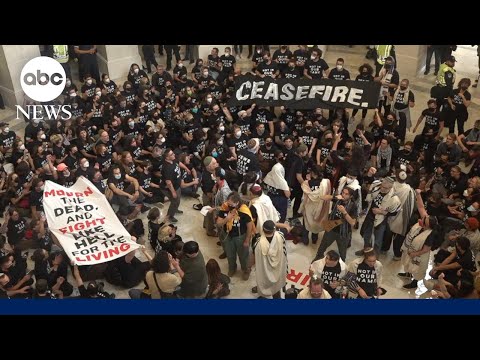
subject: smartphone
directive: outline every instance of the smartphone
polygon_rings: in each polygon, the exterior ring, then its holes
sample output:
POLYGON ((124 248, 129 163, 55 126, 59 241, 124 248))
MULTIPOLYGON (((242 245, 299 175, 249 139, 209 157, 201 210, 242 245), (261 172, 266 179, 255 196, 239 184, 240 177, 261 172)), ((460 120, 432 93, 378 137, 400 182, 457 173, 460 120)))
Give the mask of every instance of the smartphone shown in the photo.
POLYGON ((31 270, 27 272, 26 275, 33 275, 34 274, 34 270, 31 270))

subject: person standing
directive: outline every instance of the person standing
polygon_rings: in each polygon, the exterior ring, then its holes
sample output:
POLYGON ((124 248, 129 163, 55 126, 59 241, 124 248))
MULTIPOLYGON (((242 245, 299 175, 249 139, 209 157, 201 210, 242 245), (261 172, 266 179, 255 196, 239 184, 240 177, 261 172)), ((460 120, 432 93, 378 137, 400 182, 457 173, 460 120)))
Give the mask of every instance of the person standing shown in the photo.
POLYGON ((164 153, 164 163, 162 169, 162 176, 166 190, 166 194, 170 201, 170 205, 167 213, 170 222, 176 223, 178 220, 174 217, 176 213, 177 214, 182 214, 183 212, 178 209, 180 204, 181 194, 181 174, 180 167, 175 154, 171 148, 167 148, 164 153))
POLYGON ((272 296, 275 300, 281 298, 281 289, 286 285, 287 265, 287 253, 285 239, 283 233, 276 230, 275 223, 271 220, 267 220, 262 224, 263 234, 253 246, 254 251, 257 287, 252 289, 252 292, 258 292, 260 297, 272 296))
POLYGON ((252 237, 255 233, 255 228, 251 212, 247 206, 241 203, 240 195, 236 192, 232 192, 227 198, 227 200, 220 208, 216 222, 218 226, 221 226, 224 233, 223 240, 228 262, 228 276, 231 277, 235 274, 237 267, 236 257, 238 256, 243 274, 243 280, 248 280, 250 273, 250 269, 248 265, 249 252, 250 244, 252 237))
POLYGON ((403 79, 393 95, 393 98, 391 106, 391 110, 395 116, 398 120, 399 138, 402 146, 405 141, 406 131, 408 128, 409 132, 412 125, 410 113, 410 108, 413 108, 415 105, 415 100, 413 92, 409 88, 409 79, 403 79))
POLYGON ((164 45, 164 47, 166 54, 167 58, 166 63, 167 61, 167 66, 166 71, 170 71, 172 68, 172 53, 174 53, 175 57, 177 63, 181 60, 180 53, 179 54, 180 46, 178 45, 164 45))
POLYGON ((466 78, 462 78, 458 84, 458 88, 454 90, 448 97, 447 99, 449 107, 445 109, 446 116, 447 120, 446 121, 449 127, 449 133, 455 133, 455 122, 457 122, 458 130, 458 135, 464 134, 464 125, 468 118, 468 108, 471 102, 471 95, 468 89, 471 84, 470 79, 466 78))
POLYGON ((69 46, 67 45, 49 45, 51 46, 47 46, 52 50, 48 51, 49 55, 50 56, 61 64, 65 71, 66 75, 67 78, 71 80, 72 79, 71 74, 71 70, 69 64, 68 64, 70 56, 69 55, 69 46))
POLYGON ((450 56, 441 64, 436 80, 436 85, 432 87, 430 93, 431 97, 436 99, 437 103, 437 107, 439 111, 442 110, 443 105, 445 105, 445 99, 451 94, 455 82, 456 72, 454 67, 456 60, 454 56, 450 56))
POLYGON ((97 49, 96 45, 75 45, 74 48, 75 53, 78 55, 79 63, 79 77, 81 82, 85 81, 84 80, 84 75, 89 74, 95 78, 97 84, 101 82, 96 53, 97 49))
POLYGON ((158 65, 155 58, 155 53, 154 46, 152 45, 143 45, 142 48, 143 55, 146 63, 147 73, 151 75, 151 65, 155 65, 155 69, 158 65))
POLYGON ((375 45, 375 51, 376 55, 375 60, 375 68, 376 66, 375 76, 378 77, 380 71, 385 64, 387 58, 391 56, 394 60, 395 58, 395 50, 394 45, 375 45))
MULTIPOLYGON (((374 81, 373 72, 373 68, 368 64, 363 64, 363 65, 359 67, 359 74, 356 76, 355 81, 366 82, 374 81)), ((362 109, 362 115, 361 122, 364 122, 365 119, 368 111, 368 109, 362 109)), ((359 109, 357 108, 352 111, 352 115, 351 116, 353 121, 355 121, 355 118, 354 118, 357 113, 359 109)))
POLYGON ((286 179, 288 183, 292 190, 290 199, 294 201, 293 209, 293 213, 292 217, 297 218, 301 216, 298 212, 299 208, 301 204, 303 193, 301 186, 305 180, 306 167, 304 161, 304 157, 306 157, 308 152, 308 148, 305 144, 301 143, 295 150, 290 163, 287 169, 287 175, 286 179))
POLYGON ((424 75, 428 75, 430 71, 431 59, 433 54, 435 54, 435 70, 434 75, 436 76, 438 73, 441 62, 441 48, 437 45, 427 45, 427 48, 426 63, 424 75))
POLYGON ((479 74, 475 80, 475 82, 472 86, 473 88, 477 88, 479 80, 480 80, 480 45, 476 45, 477 47, 478 64, 479 70, 479 74))

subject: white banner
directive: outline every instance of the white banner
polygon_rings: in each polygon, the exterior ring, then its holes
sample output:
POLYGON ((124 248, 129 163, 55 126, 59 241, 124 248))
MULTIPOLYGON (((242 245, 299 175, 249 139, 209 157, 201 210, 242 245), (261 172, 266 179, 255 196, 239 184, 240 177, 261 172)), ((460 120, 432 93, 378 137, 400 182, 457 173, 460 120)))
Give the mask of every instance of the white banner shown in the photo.
POLYGON ((88 180, 82 176, 77 181, 72 187, 68 188, 59 185, 51 181, 46 181, 43 198, 44 209, 49 228, 59 241, 70 259, 78 265, 90 265, 110 261, 125 255, 140 246, 136 242, 132 241, 131 236, 120 222, 104 195, 88 180))

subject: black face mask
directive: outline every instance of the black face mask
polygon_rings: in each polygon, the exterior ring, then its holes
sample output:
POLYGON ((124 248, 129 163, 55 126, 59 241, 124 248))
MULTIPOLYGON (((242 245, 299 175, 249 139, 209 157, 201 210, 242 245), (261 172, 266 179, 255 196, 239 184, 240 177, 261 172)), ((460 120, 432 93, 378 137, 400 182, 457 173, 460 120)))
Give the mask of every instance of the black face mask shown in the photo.
POLYGON ((314 127, 310 126, 306 126, 306 128, 305 126, 306 130, 310 130, 314 127))
POLYGON ((229 211, 235 210, 237 207, 235 206, 228 205, 229 211))
POLYGON ((266 236, 266 240, 267 239, 269 243, 271 242, 274 236, 273 235, 271 236, 266 236))
POLYGON ((326 139, 325 142, 327 145, 331 145, 333 141, 332 139, 326 139))
POLYGON ((385 69, 389 70, 393 67, 392 66, 391 64, 385 64, 385 69))

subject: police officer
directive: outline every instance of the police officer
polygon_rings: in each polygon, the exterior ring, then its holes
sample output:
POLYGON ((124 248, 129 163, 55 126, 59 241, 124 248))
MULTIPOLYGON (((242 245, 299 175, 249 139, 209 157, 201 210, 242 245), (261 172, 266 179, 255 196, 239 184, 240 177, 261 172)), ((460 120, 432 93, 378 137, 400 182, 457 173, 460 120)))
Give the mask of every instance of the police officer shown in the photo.
POLYGON ((456 60, 454 56, 449 56, 445 62, 440 65, 439 71, 436 80, 436 84, 431 90, 431 97, 436 99, 437 103, 437 107, 439 111, 443 104, 445 104, 445 100, 453 90, 453 86, 455 82, 456 71, 454 67, 456 60))
POLYGON ((58 61, 61 64, 65 71, 66 75, 67 78, 71 79, 71 71, 68 62, 70 58, 69 55, 69 46, 67 45, 52 45, 48 47, 47 54, 51 57, 58 61))
POLYGON ((84 74, 92 74, 90 75, 96 79, 96 83, 100 83, 100 76, 98 66, 96 53, 97 51, 96 45, 75 45, 74 48, 75 52, 78 56, 79 60, 79 75, 80 81, 84 82, 84 74))

